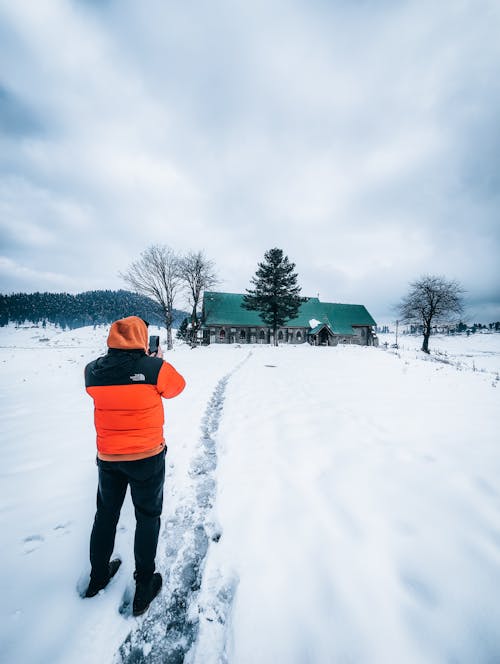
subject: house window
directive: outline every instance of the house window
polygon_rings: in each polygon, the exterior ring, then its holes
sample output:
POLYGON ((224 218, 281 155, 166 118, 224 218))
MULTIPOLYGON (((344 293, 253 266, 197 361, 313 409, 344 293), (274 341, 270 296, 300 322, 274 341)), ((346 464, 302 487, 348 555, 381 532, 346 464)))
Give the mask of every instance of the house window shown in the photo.
POLYGON ((301 342, 302 340, 302 335, 300 331, 297 331, 296 336, 296 340, 297 342, 301 342))
POLYGON ((246 333, 244 329, 241 329, 239 335, 241 340, 245 340, 246 336, 246 333))
POLYGON ((221 329, 219 335, 220 341, 224 341, 226 336, 226 333, 224 329, 221 329))
POLYGON ((259 334, 259 339, 263 341, 264 339, 265 341, 265 334, 264 330, 261 330, 259 334))

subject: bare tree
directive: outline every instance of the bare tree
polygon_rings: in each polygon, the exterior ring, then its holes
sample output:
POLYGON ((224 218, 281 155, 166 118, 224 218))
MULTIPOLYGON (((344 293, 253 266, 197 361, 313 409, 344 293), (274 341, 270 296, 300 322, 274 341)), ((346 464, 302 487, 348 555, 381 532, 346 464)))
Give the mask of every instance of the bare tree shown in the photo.
POLYGON ((158 303, 164 316, 167 333, 167 349, 169 350, 173 348, 172 337, 173 311, 175 297, 179 290, 181 284, 180 271, 180 260, 178 256, 172 249, 165 245, 152 245, 143 252, 138 260, 134 261, 124 273, 120 273, 120 277, 135 291, 152 298, 158 303))
POLYGON ((463 312, 463 299, 462 295, 465 291, 456 280, 447 280, 442 276, 425 275, 410 284, 410 290, 402 299, 397 308, 403 323, 416 323, 422 325, 424 338, 421 350, 429 354, 429 339, 432 331, 432 327, 438 323, 451 322, 452 318, 463 312))
POLYGON ((180 275, 184 285, 185 291, 188 297, 189 303, 192 308, 191 315, 191 338, 193 342, 196 338, 196 334, 200 324, 198 317, 198 310, 202 294, 206 290, 216 285, 219 281, 215 270, 215 266, 214 262, 206 258, 202 251, 195 252, 191 251, 180 260, 180 275))

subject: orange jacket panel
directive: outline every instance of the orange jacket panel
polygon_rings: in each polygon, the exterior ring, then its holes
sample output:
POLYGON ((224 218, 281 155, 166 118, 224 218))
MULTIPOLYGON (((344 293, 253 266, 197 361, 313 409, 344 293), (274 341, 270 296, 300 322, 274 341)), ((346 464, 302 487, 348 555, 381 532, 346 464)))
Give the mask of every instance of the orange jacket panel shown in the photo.
POLYGON ((105 457, 119 455, 130 455, 134 458, 141 458, 160 452, 164 445, 163 425, 165 421, 162 398, 174 398, 185 388, 185 380, 172 365, 157 358, 147 357, 143 351, 130 351, 112 350, 106 356, 87 365, 85 373, 87 391, 94 401, 94 419, 97 435, 98 456, 105 457))

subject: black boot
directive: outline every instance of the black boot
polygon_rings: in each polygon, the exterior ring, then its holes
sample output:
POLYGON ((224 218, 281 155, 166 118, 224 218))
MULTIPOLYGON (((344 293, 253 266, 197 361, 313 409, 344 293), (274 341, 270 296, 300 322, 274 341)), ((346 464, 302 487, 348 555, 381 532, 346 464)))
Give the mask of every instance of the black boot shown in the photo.
POLYGON ((106 579, 96 579, 91 576, 89 584, 85 594, 85 598, 89 598, 93 597, 99 593, 103 589, 107 586, 109 582, 114 576, 118 570, 121 564, 121 560, 117 558, 113 560, 109 563, 108 570, 108 575, 106 579))
POLYGON ((158 595, 162 586, 162 577, 160 573, 156 572, 152 576, 149 581, 145 582, 138 580, 136 574, 134 574, 136 581, 136 590, 133 602, 133 616, 139 616, 145 613, 153 599, 158 595))

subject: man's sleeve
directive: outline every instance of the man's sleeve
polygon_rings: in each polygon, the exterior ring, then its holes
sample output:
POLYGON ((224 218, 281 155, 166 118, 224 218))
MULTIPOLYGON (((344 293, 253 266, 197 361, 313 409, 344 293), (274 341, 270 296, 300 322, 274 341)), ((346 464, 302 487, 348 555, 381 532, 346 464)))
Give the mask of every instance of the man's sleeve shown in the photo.
POLYGON ((181 393, 185 386, 185 381, 182 375, 179 374, 172 365, 167 362, 163 362, 162 366, 158 375, 157 388, 163 398, 172 398, 181 393))

